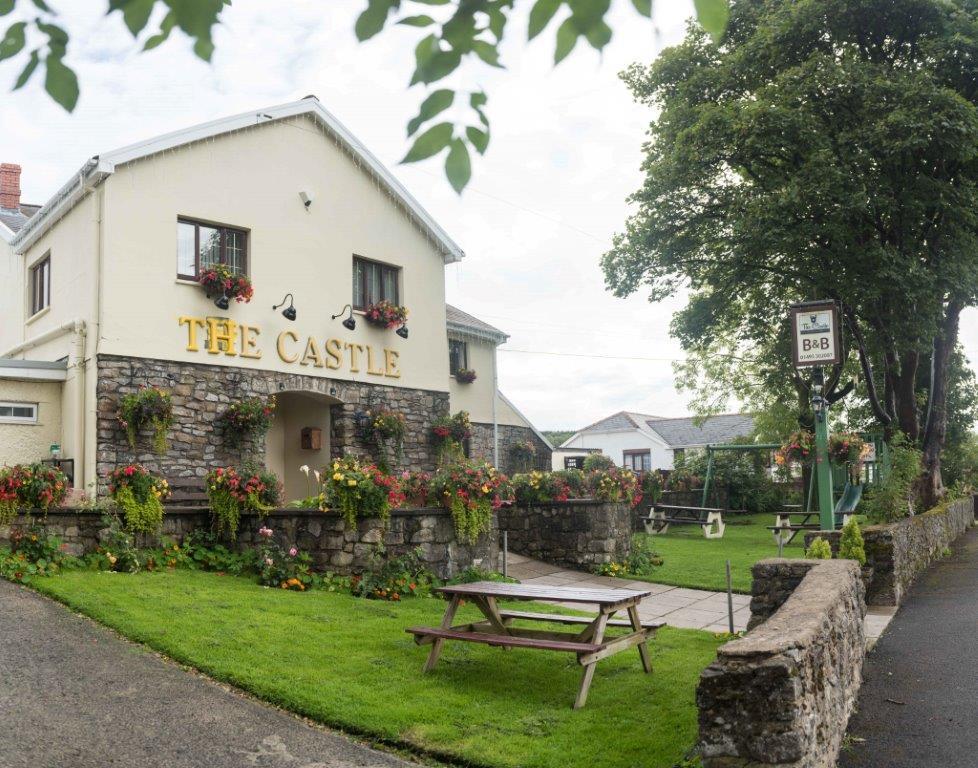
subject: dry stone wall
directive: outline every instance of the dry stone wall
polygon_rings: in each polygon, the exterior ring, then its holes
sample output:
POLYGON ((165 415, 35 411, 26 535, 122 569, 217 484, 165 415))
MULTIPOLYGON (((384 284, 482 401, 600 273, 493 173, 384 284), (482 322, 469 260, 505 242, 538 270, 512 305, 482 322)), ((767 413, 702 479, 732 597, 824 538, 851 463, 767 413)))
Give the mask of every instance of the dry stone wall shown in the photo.
POLYGON ((857 562, 845 560, 764 560, 755 564, 751 629, 746 636, 719 647, 717 660, 702 673, 697 691, 699 714, 699 746, 704 768, 832 768, 836 762, 850 715, 856 705, 865 653, 863 586, 857 562))
MULTIPOLYGON (((499 457, 498 468, 506 474, 512 474, 530 469, 537 469, 541 471, 550 471, 552 450, 545 442, 540 439, 531 428, 511 425, 498 425, 499 443, 499 457), (511 454, 511 448, 515 443, 529 441, 536 447, 536 454, 529 467, 518 466, 511 454)), ((493 463, 494 451, 493 428, 492 424, 473 423, 469 448, 470 456, 493 463)))

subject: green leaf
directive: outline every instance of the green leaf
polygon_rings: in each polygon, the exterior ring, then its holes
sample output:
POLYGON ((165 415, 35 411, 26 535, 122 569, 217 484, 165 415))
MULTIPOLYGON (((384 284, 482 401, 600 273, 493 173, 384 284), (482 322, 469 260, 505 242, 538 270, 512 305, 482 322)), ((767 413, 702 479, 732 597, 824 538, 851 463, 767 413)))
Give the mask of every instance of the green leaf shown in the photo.
POLYGON ((47 13, 54 13, 50 7, 42 0, 33 0, 34 5, 40 10, 47 13))
POLYGON ((155 0, 127 0, 121 7, 124 23, 135 38, 145 27, 149 20, 155 4, 155 0))
POLYGON ((572 17, 576 26, 581 33, 585 33, 594 26, 600 23, 608 12, 610 7, 610 0, 566 0, 572 11, 572 17))
POLYGON ((35 22, 39 30, 43 32, 49 39, 49 45, 61 47, 67 46, 69 39, 68 33, 58 25, 46 23, 39 20, 35 22))
POLYGON ((18 77, 12 90, 17 90, 24 86, 29 80, 38 66, 40 59, 38 50, 36 49, 31 52, 29 61, 18 77))
POLYGON ((429 84, 445 77, 456 69, 461 64, 461 53, 453 51, 440 51, 436 53, 421 67, 417 69, 411 81, 412 85, 418 82, 429 84))
POLYGON ((47 70, 45 82, 45 88, 49 95, 68 112, 73 111, 77 103, 79 94, 79 87, 77 77, 72 69, 64 64, 61 58, 49 55, 46 59, 46 66, 47 70))
POLYGON ((398 21, 397 24, 401 25, 417 27, 425 27, 435 23, 435 20, 430 16, 422 14, 403 18, 398 21))
POLYGON ((390 12, 397 4, 397 0, 368 0, 368 7, 360 14, 355 24, 355 33, 359 41, 364 41, 373 37, 383 29, 390 12))
POLYGON ((450 183, 457 193, 461 193, 471 178, 471 162, 467 146, 460 138, 452 141, 451 148, 446 159, 445 166, 446 174, 450 183))
POLYGON ((421 134, 415 141, 408 153, 401 162, 406 163, 415 162, 426 159, 436 154, 449 145, 452 139, 453 125, 447 121, 436 125, 421 134))
POLYGON ((211 38, 209 36, 205 38, 203 37, 195 42, 193 49, 196 55, 203 60, 210 62, 215 48, 214 44, 211 38))
POLYGON ((599 51, 610 42, 613 34, 612 29, 602 20, 590 27, 585 33, 585 37, 592 46, 599 51))
POLYGON ((14 8, 15 4, 15 0, 0 0, 0 16, 8 15, 14 8))
POLYGON ((0 43, 0 62, 19 53, 24 47, 26 43, 26 33, 25 35, 26 22, 18 22, 9 27, 0 43))
POLYGON ((410 138, 420 128, 422 124, 433 117, 451 106, 454 101, 455 95, 455 91, 448 89, 440 89, 432 92, 421 104, 418 115, 408 123, 407 134, 410 138))
POLYGON ((165 16, 160 25, 160 32, 147 39, 142 50, 146 51, 154 49, 167 40, 171 32, 175 25, 175 18, 171 11, 165 16))
POLYGON ((489 141, 489 132, 469 125, 466 129, 466 134, 470 142, 481 155, 484 155, 488 147, 489 141))
POLYGON ((492 66, 503 68, 499 60, 499 52, 495 45, 481 40, 475 40, 472 45, 472 49, 481 60, 492 66))
POLYGON ((652 15, 652 0, 632 0, 633 5, 640 14, 651 19, 652 15))
POLYGON ((470 97, 470 104, 473 108, 478 109, 486 105, 488 100, 487 96, 484 92, 481 91, 477 92, 473 92, 470 97))
POLYGON ((565 20, 558 29, 556 37, 555 59, 555 64, 558 64, 571 53, 576 44, 579 32, 571 17, 565 20))
POLYGON ((729 0, 693 0, 698 20, 703 27, 712 37, 715 42, 719 42, 725 31, 729 16, 729 0))
POLYGON ((561 6, 564 0, 537 0, 530 12, 528 28, 528 40, 532 40, 544 30, 561 6))
POLYGON ((450 0, 414 0, 412 1, 420 4, 431 5, 445 5, 452 1, 450 0))

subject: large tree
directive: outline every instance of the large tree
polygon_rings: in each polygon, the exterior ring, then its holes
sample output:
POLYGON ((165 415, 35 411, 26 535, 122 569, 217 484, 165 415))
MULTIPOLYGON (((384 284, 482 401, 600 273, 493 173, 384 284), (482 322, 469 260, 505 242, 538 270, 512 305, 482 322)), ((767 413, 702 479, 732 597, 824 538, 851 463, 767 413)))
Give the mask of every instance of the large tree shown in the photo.
POLYGON ((750 342, 762 329, 783 326, 790 302, 825 297, 839 302, 848 339, 859 363, 873 416, 888 431, 900 430, 924 450, 923 490, 928 502, 943 494, 939 460, 947 429, 948 370, 962 309, 977 303, 978 247, 978 9, 972 0, 741 0, 733 5, 726 34, 716 43, 692 27, 682 44, 665 52, 651 67, 634 67, 624 74, 637 99, 659 110, 646 148, 645 183, 632 199, 637 209, 603 261, 608 287, 622 297, 645 287, 653 301, 688 287, 691 305, 676 321, 695 347, 734 335, 750 342))

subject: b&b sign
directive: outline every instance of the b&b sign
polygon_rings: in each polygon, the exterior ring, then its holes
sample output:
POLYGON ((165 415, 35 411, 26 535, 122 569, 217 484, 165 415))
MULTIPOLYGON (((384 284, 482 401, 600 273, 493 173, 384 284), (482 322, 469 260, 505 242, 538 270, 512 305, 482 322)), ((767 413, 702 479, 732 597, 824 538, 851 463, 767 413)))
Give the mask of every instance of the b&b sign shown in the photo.
POLYGON ((791 305, 793 363, 795 367, 826 366, 842 363, 838 309, 833 302, 817 301, 791 305))

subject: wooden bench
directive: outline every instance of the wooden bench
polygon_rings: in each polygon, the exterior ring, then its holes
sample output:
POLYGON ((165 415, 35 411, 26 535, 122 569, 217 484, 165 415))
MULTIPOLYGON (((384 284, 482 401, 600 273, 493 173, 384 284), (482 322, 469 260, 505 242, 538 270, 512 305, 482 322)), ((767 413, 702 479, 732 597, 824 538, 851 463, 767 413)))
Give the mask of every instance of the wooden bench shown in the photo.
MULTIPOLYGON (((821 530, 818 511, 801 512, 783 511, 775 515, 775 526, 766 526, 772 533, 776 544, 786 545, 791 543, 798 534, 804 531, 821 530), (797 522, 792 518, 800 518, 797 522)), ((836 514, 835 523, 837 528, 845 525, 850 518, 850 514, 836 514)))
POLYGON ((643 520, 647 534, 663 534, 667 532, 670 525, 697 525, 701 527, 705 538, 710 539, 721 539, 725 530, 725 524, 722 518, 723 509, 718 508, 666 505, 654 505, 651 509, 648 517, 643 520))
POLYGON ((164 502, 164 506, 167 511, 202 511, 209 508, 209 500, 201 480, 189 478, 170 481, 171 496, 164 502))

